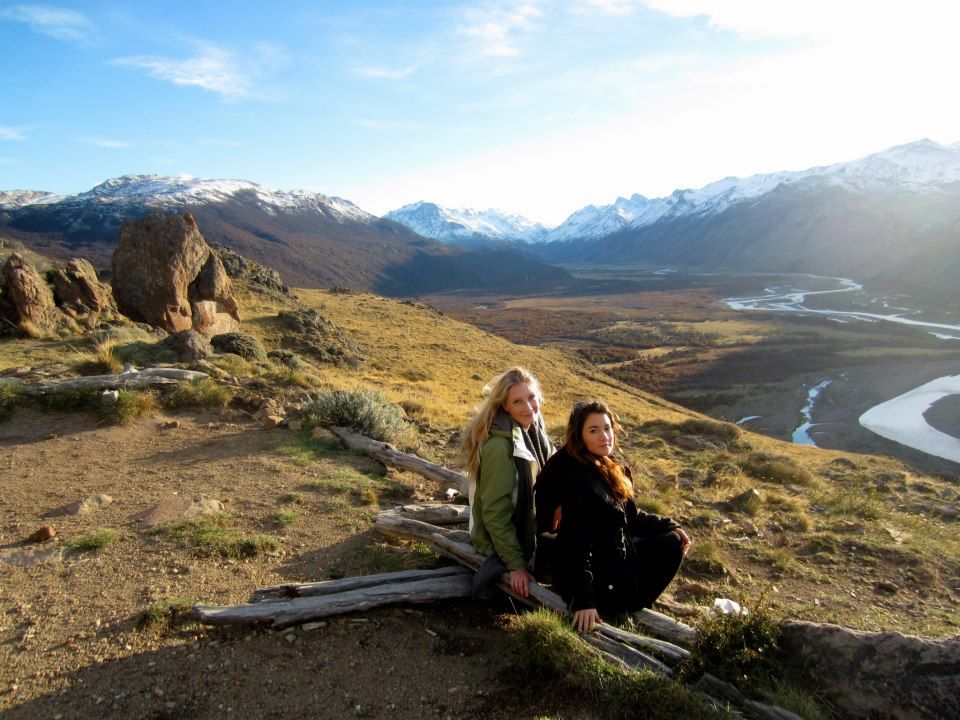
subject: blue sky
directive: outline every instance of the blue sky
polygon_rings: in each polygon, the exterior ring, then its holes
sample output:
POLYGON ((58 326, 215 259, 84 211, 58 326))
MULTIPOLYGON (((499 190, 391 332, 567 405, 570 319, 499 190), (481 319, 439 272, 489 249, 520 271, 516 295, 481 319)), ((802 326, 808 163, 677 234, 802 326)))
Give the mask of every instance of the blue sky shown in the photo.
POLYGON ((857 0, 583 0, 368 2, 93 2, 33 4, 0 1, 0 188, 77 192, 124 173, 147 173, 245 179, 284 189, 303 187, 350 199, 376 214, 422 198, 453 206, 496 207, 554 224, 587 203, 608 204, 621 194, 663 195, 679 187, 698 187, 727 175, 795 169, 845 160, 925 136, 945 144, 960 141, 960 102, 955 87, 957 11, 944 2, 870 3, 857 0))

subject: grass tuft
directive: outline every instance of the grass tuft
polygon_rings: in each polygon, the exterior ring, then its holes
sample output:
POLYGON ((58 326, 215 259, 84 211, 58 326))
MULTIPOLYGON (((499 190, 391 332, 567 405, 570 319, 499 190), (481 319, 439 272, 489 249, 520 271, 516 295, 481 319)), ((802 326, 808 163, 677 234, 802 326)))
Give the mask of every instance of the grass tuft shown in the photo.
POLYGON ((103 409, 103 416, 105 420, 121 425, 126 424, 157 411, 159 407, 156 394, 150 391, 120 390, 116 401, 103 409))
POLYGON ((748 475, 756 479, 783 485, 792 484, 810 486, 813 482, 813 476, 806 470, 798 465, 789 457, 772 455, 765 453, 752 453, 738 463, 741 469, 748 475))
POLYGON ((17 382, 0 381, 0 423, 12 416, 14 408, 22 401, 23 397, 22 391, 17 382))
POLYGON ((520 670, 529 675, 532 682, 542 683, 545 677, 574 690, 578 696, 592 703, 602 716, 619 719, 642 718, 653 720, 673 720, 677 718, 731 718, 730 714, 712 707, 705 700, 680 684, 655 675, 649 671, 627 672, 597 657, 560 616, 551 611, 540 609, 514 618, 511 623, 515 636, 520 670))
POLYGON ((116 540, 119 534, 114 530, 107 528, 101 528, 79 536, 72 538, 66 543, 69 549, 76 552, 95 552, 102 549, 116 540))
POLYGON ((276 517, 276 521, 279 526, 285 528, 291 526, 300 520, 300 514, 298 511, 291 509, 286 510, 283 510, 277 513, 276 517))
POLYGON ((164 405, 169 408, 174 409, 193 407, 225 407, 234 397, 233 391, 211 378, 206 378, 196 381, 178 383, 175 389, 164 398, 164 405))
POLYGON ((182 541, 202 554, 217 554, 226 558, 241 558, 252 557, 260 553, 276 551, 281 543, 270 535, 245 535, 235 529, 236 520, 228 515, 201 515, 162 528, 161 532, 170 538, 182 541))
POLYGON ((164 623, 175 625, 193 620, 193 607, 198 601, 185 598, 175 598, 171 600, 162 600, 152 603, 141 612, 137 620, 137 625, 142 628, 164 623))

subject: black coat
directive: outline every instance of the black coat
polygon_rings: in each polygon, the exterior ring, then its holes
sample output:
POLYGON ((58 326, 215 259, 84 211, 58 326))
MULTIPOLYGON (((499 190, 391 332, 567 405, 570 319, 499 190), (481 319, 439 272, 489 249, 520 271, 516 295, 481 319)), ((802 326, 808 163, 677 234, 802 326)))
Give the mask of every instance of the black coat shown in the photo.
POLYGON ((546 464, 539 475, 535 486, 538 536, 550 532, 557 506, 562 512, 551 554, 551 570, 554 583, 568 602, 572 611, 596 607, 602 612, 619 612, 636 609, 642 606, 639 575, 643 572, 644 558, 638 556, 634 540, 654 537, 671 531, 680 526, 671 519, 638 511, 633 499, 620 504, 605 485, 597 467, 578 462, 562 447, 546 464))

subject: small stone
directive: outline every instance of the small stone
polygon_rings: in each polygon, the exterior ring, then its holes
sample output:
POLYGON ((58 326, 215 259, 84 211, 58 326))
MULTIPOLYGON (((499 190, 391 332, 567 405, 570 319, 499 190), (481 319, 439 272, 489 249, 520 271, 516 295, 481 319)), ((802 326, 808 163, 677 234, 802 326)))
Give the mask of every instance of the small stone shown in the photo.
POLYGON ((292 643, 296 641, 296 637, 294 633, 290 633, 284 636, 284 637, 287 642, 292 644, 292 643))
POLYGON ((264 429, 271 429, 279 427, 283 424, 284 420, 282 416, 276 415, 266 415, 262 420, 262 424, 264 429))
POLYGON ((314 439, 319 439, 323 434, 323 429, 316 426, 311 432, 311 437, 314 439))
POLYGON ((751 515, 756 514, 759 510, 763 503, 763 497, 754 487, 729 500, 728 503, 731 507, 751 515))
POLYGON ((173 420, 169 421, 161 422, 159 425, 160 428, 165 430, 170 429, 174 429, 178 428, 182 425, 179 420, 173 420))
POLYGON ((303 631, 311 631, 325 626, 325 623, 319 622, 308 622, 310 623, 305 623, 300 626, 303 631))
POLYGON ((900 588, 898 585, 890 581, 880 580, 875 583, 875 589, 879 591, 891 593, 892 594, 898 592, 900 588))
POLYGON ((162 698, 164 695, 164 691, 159 687, 155 687, 153 690, 153 695, 158 698, 162 698))
POLYGON ((55 528, 49 525, 44 525, 30 535, 27 539, 31 542, 43 542, 53 538, 58 534, 55 528))
POLYGON ((425 628, 425 632, 431 636, 432 637, 438 637, 438 633, 428 628, 425 628))
POLYGON ((105 390, 101 392, 99 397, 101 405, 108 406, 115 404, 119 397, 119 391, 115 390, 105 390))
POLYGON ((300 431, 302 428, 302 423, 294 420, 295 421, 289 421, 287 424, 288 429, 295 431, 300 431))

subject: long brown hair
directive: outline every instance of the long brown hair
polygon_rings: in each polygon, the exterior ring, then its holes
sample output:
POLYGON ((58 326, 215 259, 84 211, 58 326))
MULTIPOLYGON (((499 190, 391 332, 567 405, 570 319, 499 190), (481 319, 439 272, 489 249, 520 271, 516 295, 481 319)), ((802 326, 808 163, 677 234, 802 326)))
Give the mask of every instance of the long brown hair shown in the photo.
POLYGON ((488 436, 491 424, 496 413, 507 399, 510 389, 516 384, 527 383, 536 396, 539 404, 542 405, 542 395, 536 378, 524 368, 517 366, 492 379, 483 389, 484 400, 477 409, 475 414, 466 427, 463 433, 458 459, 459 464, 472 478, 477 479, 481 448, 488 436))
POLYGON ((595 399, 575 404, 566 427, 565 449, 572 457, 580 462, 597 468, 604 483, 613 496, 622 504, 633 497, 633 486, 627 475, 624 464, 610 455, 601 457, 589 452, 583 440, 583 428, 590 414, 602 414, 608 417, 614 432, 614 449, 617 449, 617 442, 625 433, 616 416, 605 402, 595 399))

